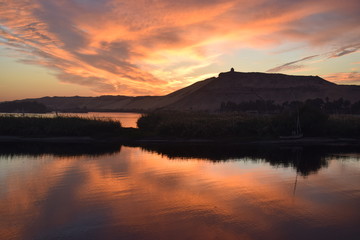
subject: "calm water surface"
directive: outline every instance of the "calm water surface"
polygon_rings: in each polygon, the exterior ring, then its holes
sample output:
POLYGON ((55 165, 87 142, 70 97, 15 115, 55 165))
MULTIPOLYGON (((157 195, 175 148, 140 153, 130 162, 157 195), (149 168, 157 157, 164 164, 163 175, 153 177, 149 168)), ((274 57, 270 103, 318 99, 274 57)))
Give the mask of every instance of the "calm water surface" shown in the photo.
POLYGON ((356 149, 294 148, 247 148, 236 146, 183 146, 149 145, 141 147, 131 147, 115 145, 95 145, 35 144, 0 144, 0 239, 360 239, 360 155, 356 149))

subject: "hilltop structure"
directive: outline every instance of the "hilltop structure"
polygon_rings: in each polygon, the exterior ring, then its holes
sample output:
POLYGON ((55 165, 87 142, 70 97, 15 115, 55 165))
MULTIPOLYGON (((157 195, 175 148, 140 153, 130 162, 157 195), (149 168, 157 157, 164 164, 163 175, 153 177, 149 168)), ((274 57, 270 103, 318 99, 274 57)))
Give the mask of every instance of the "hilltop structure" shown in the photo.
POLYGON ((297 76, 281 74, 252 72, 247 73, 241 72, 235 72, 234 67, 228 72, 220 73, 218 77, 214 77, 201 81, 195 83, 191 85, 164 96, 141 96, 137 97, 123 96, 78 97, 47 97, 35 99, 26 99, 42 103, 51 109, 56 109, 60 111, 71 109, 82 109, 86 108, 89 111, 127 111, 142 112, 151 111, 159 109, 166 109, 182 111, 218 111, 222 102, 229 102, 238 103, 242 102, 259 100, 259 95, 264 100, 270 100, 279 104, 296 100, 301 101, 318 98, 332 101, 342 98, 353 103, 360 100, 360 86, 348 85, 339 85, 325 80, 317 76, 297 76))

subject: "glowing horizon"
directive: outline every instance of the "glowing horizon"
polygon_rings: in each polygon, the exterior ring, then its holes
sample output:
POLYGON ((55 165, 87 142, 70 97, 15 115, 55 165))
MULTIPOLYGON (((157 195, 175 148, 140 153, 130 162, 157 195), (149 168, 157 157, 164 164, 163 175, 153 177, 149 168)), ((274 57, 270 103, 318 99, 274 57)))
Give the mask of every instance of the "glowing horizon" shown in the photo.
POLYGON ((139 0, 133 1, 111 0, 60 0, 0 0, 0 101, 52 95, 64 96, 83 95, 90 96, 111 94, 116 95, 163 95, 203 79, 214 76, 233 67, 238 71, 249 72, 275 72, 300 75, 318 75, 329 81, 344 84, 360 84, 360 18, 359 12, 360 2, 356 0, 341 2, 330 0, 309 1, 261 0, 248 1, 238 0, 213 0, 209 1, 195 0, 176 1, 172 0, 139 0))

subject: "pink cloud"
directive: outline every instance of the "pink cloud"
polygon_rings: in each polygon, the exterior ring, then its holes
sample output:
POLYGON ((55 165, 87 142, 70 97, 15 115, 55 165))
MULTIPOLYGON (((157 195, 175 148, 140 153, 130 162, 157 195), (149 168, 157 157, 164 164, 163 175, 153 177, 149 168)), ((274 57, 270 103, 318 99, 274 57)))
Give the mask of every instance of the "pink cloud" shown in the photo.
POLYGON ((354 84, 359 85, 360 83, 360 72, 343 72, 339 73, 335 73, 333 74, 323 75, 322 77, 327 80, 333 82, 340 84, 354 84))
POLYGON ((279 72, 283 71, 292 70, 300 69, 304 67, 304 65, 299 65, 300 62, 302 62, 310 60, 315 58, 319 56, 320 55, 315 55, 311 56, 305 57, 299 60, 294 61, 286 63, 277 67, 267 70, 267 72, 279 72))
MULTIPOLYGON (((190 74, 188 70, 180 71, 190 64, 199 65, 210 65, 216 63, 216 57, 244 47, 269 48, 289 42, 297 42, 310 46, 341 46, 329 56, 340 57, 358 51, 360 46, 357 37, 360 33, 358 8, 360 10, 360 2, 356 0, 343 1, 327 0, 312 1, 258 0, 251 1, 231 0, 186 0, 182 1, 168 0, 152 1, 151 7, 147 0, 129 1, 108 0, 100 1, 90 0, 86 1, 76 0, 2 0, 0 4, 0 44, 17 51, 16 57, 26 63, 42 65, 53 70, 60 81, 89 86, 96 92, 126 94, 159 94, 179 86, 179 81, 190 74)), ((301 63, 316 56, 302 59, 284 64, 268 71, 282 71, 302 68, 301 63)), ((207 74, 203 72, 197 76, 207 74)))
POLYGON ((360 51, 360 42, 353 44, 344 46, 336 50, 331 53, 330 58, 334 58, 343 56, 349 54, 353 53, 358 52, 360 51))

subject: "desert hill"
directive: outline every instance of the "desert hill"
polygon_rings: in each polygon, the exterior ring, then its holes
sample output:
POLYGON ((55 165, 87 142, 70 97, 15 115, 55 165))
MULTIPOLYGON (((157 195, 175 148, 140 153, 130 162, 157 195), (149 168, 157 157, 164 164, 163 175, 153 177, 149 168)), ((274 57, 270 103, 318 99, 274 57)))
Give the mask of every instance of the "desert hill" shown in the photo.
POLYGON ((272 100, 277 103, 282 103, 288 101, 301 101, 318 98, 324 99, 335 100, 341 98, 353 102, 360 101, 360 86, 348 85, 338 85, 325 80, 317 76, 297 76, 281 74, 259 73, 247 73, 231 71, 218 74, 219 76, 200 81, 174 92, 164 96, 142 96, 138 97, 120 96, 78 97, 48 97, 33 99, 25 99, 20 101, 30 100, 42 103, 52 109, 62 111, 62 110, 83 109, 91 111, 150 111, 158 109, 187 110, 202 110, 215 111, 219 109, 221 103, 230 101, 236 103, 245 101, 268 100, 272 100))

